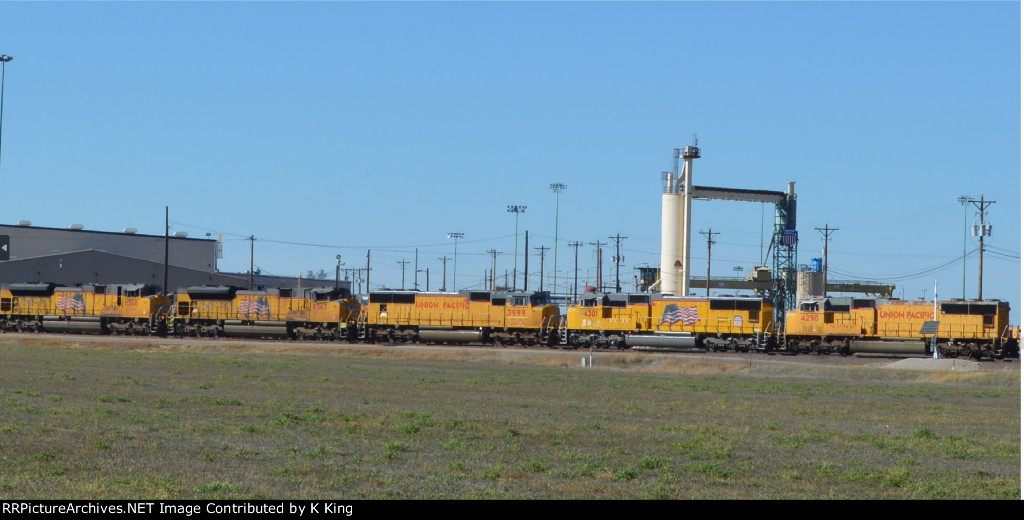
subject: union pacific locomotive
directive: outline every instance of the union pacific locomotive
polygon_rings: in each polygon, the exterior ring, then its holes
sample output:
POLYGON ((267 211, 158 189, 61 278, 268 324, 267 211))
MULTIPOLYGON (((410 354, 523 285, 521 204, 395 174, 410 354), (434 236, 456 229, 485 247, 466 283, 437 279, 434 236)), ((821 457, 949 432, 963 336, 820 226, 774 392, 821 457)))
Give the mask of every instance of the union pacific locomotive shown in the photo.
POLYGON ((228 336, 331 340, 356 340, 355 320, 359 314, 359 304, 346 289, 308 288, 289 288, 258 290, 244 290, 229 286, 201 286, 190 287, 175 295, 169 330, 180 336, 228 336))
POLYGON ((800 301, 797 308, 787 313, 783 344, 791 351, 847 354, 863 352, 930 354, 936 347, 942 355, 949 357, 994 358, 1019 357, 1019 328, 1010 326, 1008 302, 995 300, 953 300, 940 302, 937 306, 931 302, 898 300, 882 298, 815 298, 800 301))
POLYGON ((631 294, 614 294, 590 293, 583 296, 576 305, 569 308, 566 321, 568 343, 574 347, 607 347, 618 348, 641 347, 696 348, 719 351, 731 350, 743 351, 775 345, 770 337, 773 312, 771 303, 760 298, 750 297, 724 297, 702 298, 654 295, 649 293, 631 294))
POLYGON ((426 293, 407 291, 371 292, 359 321, 362 337, 369 341, 405 341, 497 343, 504 345, 554 345, 559 341, 558 328, 561 321, 559 307, 549 302, 547 292, 463 291, 456 293, 426 293))
POLYGON ((62 288, 50 283, 23 283, 0 288, 0 329, 5 331, 88 332, 103 334, 171 334, 181 336, 229 336, 379 342, 463 343, 584 348, 692 349, 743 352, 752 350, 829 354, 879 353, 930 354, 936 349, 945 356, 1000 359, 1019 356, 1020 328, 1009 325, 1009 303, 1000 300, 924 302, 877 298, 818 298, 803 300, 786 315, 785 328, 775 322, 772 303, 759 297, 679 297, 647 293, 588 293, 563 314, 544 292, 471 291, 449 292, 373 291, 364 306, 345 289, 313 288, 287 288, 250 291, 226 286, 189 287, 167 298, 153 285, 90 285, 62 288))
POLYGON ((152 285, 132 284, 89 285, 70 287, 60 287, 52 283, 21 283, 3 287, 0 291, 0 328, 5 331, 32 331, 91 332, 106 334, 145 334, 166 332, 164 319, 169 313, 168 297, 160 295, 160 288, 152 285))

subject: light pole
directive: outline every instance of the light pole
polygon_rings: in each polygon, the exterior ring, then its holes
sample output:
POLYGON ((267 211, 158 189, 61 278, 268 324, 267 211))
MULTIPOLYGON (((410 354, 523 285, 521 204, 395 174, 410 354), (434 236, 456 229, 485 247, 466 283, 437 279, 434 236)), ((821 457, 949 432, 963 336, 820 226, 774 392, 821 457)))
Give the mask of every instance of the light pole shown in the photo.
POLYGON ((527 206, 523 205, 507 205, 507 211, 516 215, 515 220, 516 223, 514 257, 514 263, 513 278, 512 291, 515 291, 516 287, 516 277, 518 253, 518 222, 520 213, 525 213, 527 206))
POLYGON ((964 196, 958 197, 958 201, 964 208, 964 222, 962 263, 963 267, 962 282, 962 299, 966 299, 966 255, 967 233, 967 207, 970 202, 970 197, 964 196))
MULTIPOLYGON (((550 183, 550 189, 555 193, 556 197, 555 235, 555 239, 553 267, 553 294, 557 294, 557 262, 558 240, 558 220, 559 198, 559 194, 567 188, 567 185, 563 183, 550 183)), ((543 271, 541 274, 543 279, 543 271)))
POLYGON ((0 72, 0 155, 2 155, 2 132, 3 110, 3 97, 5 78, 6 64, 13 59, 11 56, 5 54, 0 56, 0 62, 2 62, 2 72, 0 72))
POLYGON ((453 261, 453 290, 458 291, 456 278, 457 266, 457 245, 458 239, 464 237, 464 233, 460 232, 451 232, 447 234, 447 238, 455 238, 455 245, 453 261))
POLYGON ((336 256, 337 263, 336 270, 336 281, 335 288, 337 289, 339 288, 340 280, 340 269, 342 265, 345 265, 341 262, 341 258, 340 254, 336 256))

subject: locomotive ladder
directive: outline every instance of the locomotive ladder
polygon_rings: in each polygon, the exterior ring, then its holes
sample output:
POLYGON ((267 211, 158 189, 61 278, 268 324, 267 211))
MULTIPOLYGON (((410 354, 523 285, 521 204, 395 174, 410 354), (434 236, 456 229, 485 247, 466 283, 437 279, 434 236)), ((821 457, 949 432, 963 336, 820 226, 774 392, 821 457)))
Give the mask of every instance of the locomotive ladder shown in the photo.
POLYGON ((172 310, 174 305, 160 305, 157 309, 150 323, 151 328, 150 333, 155 334, 161 334, 159 333, 169 334, 172 327, 168 322, 169 319, 173 321, 172 310), (161 326, 163 326, 163 331, 161 331, 161 326))
POLYGON ((567 316, 559 316, 559 322, 557 326, 557 331, 560 345, 564 345, 568 343, 568 335, 567 320, 567 316))

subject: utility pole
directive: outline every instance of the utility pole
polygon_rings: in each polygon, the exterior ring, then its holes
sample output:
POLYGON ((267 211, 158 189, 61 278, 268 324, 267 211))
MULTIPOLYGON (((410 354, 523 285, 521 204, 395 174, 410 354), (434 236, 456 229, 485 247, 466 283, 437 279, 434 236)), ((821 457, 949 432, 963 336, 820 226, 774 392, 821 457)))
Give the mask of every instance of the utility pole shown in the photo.
POLYGON ((709 226, 709 230, 707 232, 701 231, 700 233, 707 237, 708 249, 707 271, 706 280, 706 296, 709 297, 710 295, 710 288, 711 266, 711 258, 712 244, 715 243, 712 239, 714 235, 717 235, 721 233, 713 233, 711 228, 709 226))
POLYGON ((618 234, 614 237, 608 237, 615 240, 616 244, 616 254, 614 258, 616 265, 616 292, 621 292, 620 277, 620 273, 619 269, 621 261, 624 261, 624 257, 620 255, 620 247, 621 241, 629 237, 623 237, 618 234))
POLYGON ((447 234, 447 238, 455 238, 455 244, 453 268, 453 289, 458 292, 458 287, 456 278, 457 274, 457 244, 459 238, 464 238, 464 233, 460 232, 451 232, 447 234))
POLYGON ((542 291, 544 290, 544 262, 545 250, 551 249, 545 246, 541 246, 534 249, 541 251, 540 252, 540 286, 539 290, 542 291))
POLYGON ((11 56, 4 54, 0 56, 0 66, 2 66, 2 72, 0 72, 0 151, 2 151, 2 138, 3 106, 3 98, 5 79, 6 64, 14 59, 11 56))
POLYGON ((164 271, 163 290, 162 294, 166 296, 168 293, 168 277, 169 255, 169 207, 165 205, 165 254, 164 271))
POLYGON ((604 292, 602 274, 602 252, 601 248, 602 242, 597 241, 589 243, 596 246, 596 263, 597 267, 596 280, 596 285, 599 292, 604 292))
POLYGON ((578 249, 583 243, 576 241, 569 243, 569 246, 575 249, 574 276, 574 280, 573 303, 575 303, 578 299, 578 249))
POLYGON ((367 296, 371 292, 370 285, 370 251, 368 248, 367 253, 367 257, 366 278, 366 282, 367 296))
POLYGON ((405 280, 405 268, 406 266, 409 262, 404 259, 400 261, 396 261, 396 263, 400 264, 402 267, 402 281, 401 290, 405 290, 404 284, 405 280))
POLYGON ((825 242, 823 256, 824 256, 823 277, 823 296, 827 296, 828 270, 828 245, 830 236, 833 232, 838 231, 838 228, 829 228, 827 223, 825 228, 814 228, 822 233, 825 242))
POLYGON ((980 211, 980 225, 975 228, 975 233, 979 238, 979 263, 978 286, 978 300, 983 300, 983 266, 984 238, 986 235, 991 236, 991 225, 985 226, 985 216, 986 208, 991 205, 996 203, 996 201, 985 201, 984 196, 980 196, 980 200, 970 200, 969 202, 975 206, 980 211))
POLYGON ((486 251, 492 255, 492 264, 491 275, 490 280, 491 290, 496 290, 496 256, 502 252, 493 249, 486 251))
MULTIPOLYGON (((557 293, 557 278, 558 238, 558 210, 559 194, 567 188, 567 185, 563 183, 550 183, 550 188, 556 195, 555 233, 554 260, 554 267, 553 282, 554 288, 553 293, 557 293)), ((542 280, 543 278, 543 269, 542 271, 542 280)))
POLYGON ((253 235, 251 235, 248 238, 250 242, 250 266, 249 275, 250 273, 249 282, 249 290, 253 290, 254 282, 254 243, 255 239, 253 235))
POLYGON ((446 290, 446 267, 447 257, 445 256, 437 259, 441 260, 443 264, 442 286, 441 291, 441 292, 445 292, 446 290))
POLYGON ((529 235, 528 230, 525 233, 524 261, 524 278, 523 291, 529 291, 529 282, 528 275, 529 277, 528 261, 529 257, 528 253, 529 247, 529 235))
POLYGON ((964 208, 964 220, 963 241, 962 264, 962 292, 961 299, 966 299, 966 261, 967 229, 967 206, 970 201, 970 197, 964 196, 958 197, 958 201, 964 208))
POLYGON ((414 251, 414 290, 418 291, 418 272, 419 274, 418 265, 418 247, 414 251))
POLYGON ((512 291, 515 291, 516 282, 515 278, 517 274, 518 246, 518 231, 519 215, 526 212, 527 206, 523 205, 507 205, 507 212, 515 214, 515 235, 514 258, 514 264, 512 286, 512 291))
POLYGON ((366 268, 348 268, 344 270, 347 272, 345 281, 350 281, 350 287, 349 285, 350 293, 352 288, 351 281, 355 281, 357 284, 357 290, 353 294, 357 296, 357 297, 362 294, 362 290, 363 272, 366 268), (353 280, 349 280, 348 276, 351 276, 353 280))

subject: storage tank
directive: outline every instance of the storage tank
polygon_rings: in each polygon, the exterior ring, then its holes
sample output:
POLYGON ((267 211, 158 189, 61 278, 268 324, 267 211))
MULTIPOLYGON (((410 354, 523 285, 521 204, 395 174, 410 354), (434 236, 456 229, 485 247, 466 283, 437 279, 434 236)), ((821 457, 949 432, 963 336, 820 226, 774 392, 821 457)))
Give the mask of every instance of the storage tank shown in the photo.
POLYGON ((798 301, 809 298, 824 297, 824 274, 820 269, 816 271, 812 270, 805 270, 798 273, 797 278, 797 284, 796 293, 798 301))
POLYGON ((681 234, 679 217, 681 196, 676 193, 663 193, 662 197, 661 248, 661 255, 660 268, 661 280, 660 291, 675 294, 679 283, 679 275, 676 266, 681 260, 681 234))

